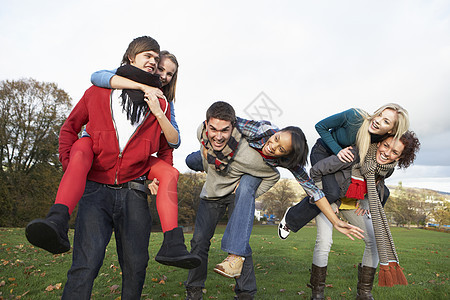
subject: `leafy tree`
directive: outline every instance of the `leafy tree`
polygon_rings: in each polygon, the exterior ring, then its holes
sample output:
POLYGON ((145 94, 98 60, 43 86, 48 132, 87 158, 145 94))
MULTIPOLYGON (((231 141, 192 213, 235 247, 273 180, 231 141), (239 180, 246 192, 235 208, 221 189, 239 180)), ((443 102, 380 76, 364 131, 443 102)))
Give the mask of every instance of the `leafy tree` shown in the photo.
MULTIPOLYGON (((196 212, 199 204, 199 196, 206 178, 205 174, 188 172, 188 173, 180 173, 177 186, 178 200, 178 221, 180 225, 191 225, 195 223, 196 212)), ((156 206, 156 196, 151 195, 150 198, 150 209, 153 221, 153 225, 157 227, 160 225, 160 221, 156 206)))
POLYGON ((294 202, 298 202, 300 200, 304 197, 305 193, 303 191, 299 196, 297 186, 299 185, 295 182, 295 183, 288 179, 281 179, 268 191, 260 197, 260 201, 262 201, 263 205, 263 209, 267 211, 269 214, 273 214, 279 218, 282 218, 286 209, 291 206, 294 202), (295 187, 294 189, 293 184, 295 187))
POLYGON ((438 223, 440 228, 444 225, 450 225, 450 206, 447 202, 444 206, 436 208, 433 213, 434 220, 435 219, 438 223))
POLYGON ((2 208, 0 212, 0 226, 12 226, 22 225, 31 218, 42 215, 49 207, 54 198, 61 174, 61 169, 58 160, 58 141, 59 131, 71 107, 71 100, 66 92, 58 88, 55 83, 39 82, 33 79, 23 79, 21 80, 8 80, 0 82, 0 158, 2 162, 2 168, 0 172, 0 204, 2 208))
POLYGON ((195 218, 199 203, 199 196, 203 186, 206 179, 205 174, 201 173, 194 173, 190 172, 188 173, 180 174, 178 185, 179 216, 179 224, 195 224, 195 218))
POLYGON ((391 194, 386 209, 387 213, 391 215, 398 226, 400 224, 406 224, 409 228, 412 223, 419 225, 420 223, 424 223, 426 218, 427 214, 424 207, 424 204, 421 198, 421 194, 409 189, 403 187, 400 181, 399 184, 394 193, 391 194))

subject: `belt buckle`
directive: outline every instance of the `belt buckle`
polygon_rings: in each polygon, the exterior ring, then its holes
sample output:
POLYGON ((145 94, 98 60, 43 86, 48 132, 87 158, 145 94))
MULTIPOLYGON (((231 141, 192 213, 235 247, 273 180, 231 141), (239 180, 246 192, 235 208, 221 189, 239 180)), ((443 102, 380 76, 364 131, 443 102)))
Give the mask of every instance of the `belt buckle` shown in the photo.
POLYGON ((119 190, 123 188, 123 187, 122 183, 121 185, 111 185, 107 184, 106 186, 109 188, 116 190, 119 190))

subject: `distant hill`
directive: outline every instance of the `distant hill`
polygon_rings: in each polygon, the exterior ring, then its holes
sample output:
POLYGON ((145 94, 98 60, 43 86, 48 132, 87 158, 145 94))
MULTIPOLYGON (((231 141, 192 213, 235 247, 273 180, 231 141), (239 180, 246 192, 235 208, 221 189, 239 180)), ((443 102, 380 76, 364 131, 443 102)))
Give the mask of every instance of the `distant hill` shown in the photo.
MULTIPOLYGON (((435 193, 446 196, 450 196, 450 193, 448 192, 436 191, 436 190, 421 188, 403 187, 403 189, 412 191, 421 192, 431 193, 435 193)), ((387 187, 391 190, 392 190, 398 187, 398 186, 391 185, 387 185, 387 187)))

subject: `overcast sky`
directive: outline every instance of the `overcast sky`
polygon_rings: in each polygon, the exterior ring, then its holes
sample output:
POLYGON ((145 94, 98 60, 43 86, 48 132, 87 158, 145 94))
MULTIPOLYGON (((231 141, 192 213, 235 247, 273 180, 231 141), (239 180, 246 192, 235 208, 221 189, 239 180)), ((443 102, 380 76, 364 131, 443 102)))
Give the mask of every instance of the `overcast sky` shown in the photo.
MULTIPOLYGON (((410 112, 411 126, 421 140, 422 147, 414 166, 404 171, 396 171, 388 183, 395 185, 400 181, 406 186, 427 188, 450 192, 450 21, 450 0, 360 1, 271 1, 92 1, 27 1, 0 0, 0 80, 27 78, 56 83, 72 97, 74 106, 90 84, 90 74, 96 70, 117 68, 129 43, 135 37, 149 35, 155 38, 162 47, 176 54, 180 64, 176 106, 176 118, 182 133, 182 144, 174 153, 175 167, 182 172, 188 171, 184 161, 186 155, 199 148, 195 133, 197 126, 205 117, 205 111, 212 102, 222 100, 230 102, 242 118, 267 118, 279 126, 296 125, 304 130, 311 148, 318 136, 314 128, 315 123, 332 114, 356 107, 372 112, 385 103, 397 102, 410 112)), ((284 177, 290 177, 289 173, 283 172, 284 177)))

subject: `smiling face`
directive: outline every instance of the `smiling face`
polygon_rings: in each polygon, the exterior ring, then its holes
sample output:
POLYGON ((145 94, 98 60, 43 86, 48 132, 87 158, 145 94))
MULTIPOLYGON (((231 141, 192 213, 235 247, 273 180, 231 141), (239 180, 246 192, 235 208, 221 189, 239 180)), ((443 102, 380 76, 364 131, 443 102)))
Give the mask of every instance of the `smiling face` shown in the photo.
POLYGON ((138 53, 133 59, 129 57, 130 63, 130 64, 140 69, 150 73, 153 74, 155 73, 159 60, 159 55, 157 52, 153 51, 143 51, 145 52, 138 53))
POLYGON ((177 65, 168 58, 164 56, 162 56, 157 69, 156 74, 160 76, 160 81, 161 79, 162 86, 164 86, 170 83, 173 77, 177 70, 177 65))
POLYGON ((369 129, 369 133, 379 135, 383 135, 388 133, 392 133, 392 131, 397 121, 398 117, 397 112, 391 109, 385 109, 378 115, 373 117, 370 124, 369 129))
POLYGON ((399 160, 401 156, 404 149, 404 145, 402 142, 394 140, 391 136, 383 141, 378 143, 377 147, 376 159, 377 163, 382 165, 391 163, 399 160))
POLYGON ((212 146, 214 151, 221 151, 225 147, 231 136, 232 130, 233 128, 231 122, 214 118, 210 118, 207 123, 207 127, 208 139, 212 146))
POLYGON ((292 144, 291 135, 289 132, 279 131, 270 137, 268 141, 264 145, 261 151, 264 155, 274 157, 283 157, 288 155, 292 150, 292 144))

